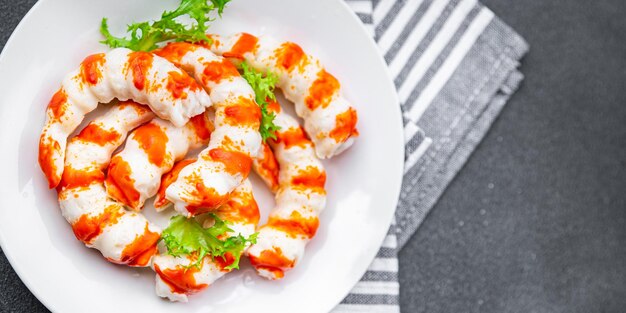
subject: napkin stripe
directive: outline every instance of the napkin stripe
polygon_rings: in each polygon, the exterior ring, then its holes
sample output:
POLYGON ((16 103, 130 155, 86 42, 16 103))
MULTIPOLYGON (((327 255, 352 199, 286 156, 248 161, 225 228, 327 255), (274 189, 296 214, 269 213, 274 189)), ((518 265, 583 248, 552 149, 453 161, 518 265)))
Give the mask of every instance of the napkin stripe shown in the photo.
POLYGON ((398 259, 396 258, 386 258, 376 257, 367 269, 370 271, 393 272, 398 272, 398 259))
MULTIPOLYGON (((471 14, 472 9, 476 8, 476 0, 465 0, 461 1, 452 1, 448 6, 441 6, 441 10, 433 11, 441 15, 435 21, 430 29, 424 28, 416 28, 423 31, 423 38, 427 40, 416 43, 414 42, 402 46, 402 50, 398 49, 398 54, 390 68, 395 78, 396 87, 398 88, 403 101, 407 101, 403 95, 404 91, 403 87, 412 85, 409 79, 409 84, 405 84, 409 78, 414 80, 413 84, 420 81, 424 76, 427 70, 435 70, 437 69, 429 66, 447 55, 441 53, 445 48, 450 46, 449 43, 453 43, 458 40, 451 40, 456 34, 460 33, 464 30, 459 27, 467 25, 475 13, 471 14), (404 63, 403 67, 392 65, 399 65, 404 63), (429 43, 427 48, 425 42, 429 43), (416 64, 419 60, 420 64, 416 64)), ((434 12, 429 10, 427 13, 434 12)), ((439 3, 445 3, 441 1, 439 3)))
POLYGON ((388 54, 395 81, 399 90, 405 121, 405 142, 411 142, 409 138, 416 128, 423 129, 428 135, 416 150, 410 151, 411 147, 407 145, 404 179, 396 215, 398 222, 398 240, 400 249, 411 236, 482 138, 506 101, 518 87, 523 77, 517 69, 519 61, 528 50, 528 44, 518 34, 499 19, 490 10, 474 0, 425 0, 418 11, 419 19, 409 36, 417 39, 396 40, 400 42, 392 47, 398 51, 388 54), (427 17, 432 8, 445 2, 445 7, 437 17, 427 17))
POLYGON ((383 15, 383 19, 375 22, 375 32, 377 41, 380 43, 383 32, 384 33, 387 31, 404 5, 406 1, 394 1, 382 0, 381 3, 388 3, 391 5, 381 5, 381 10, 387 10, 378 14, 383 15))
POLYGON ((405 103, 405 107, 408 107, 408 111, 406 111, 405 116, 414 122, 418 121, 422 114, 449 79, 467 53, 475 43, 478 37, 492 20, 494 14, 489 10, 483 7, 472 22, 471 22, 466 31, 459 39, 456 45, 451 50, 449 55, 437 70, 428 84, 423 89, 419 90, 419 82, 415 87, 412 93, 415 97, 406 100, 410 102, 405 103))
POLYGON ((396 249, 390 248, 381 247, 379 251, 377 253, 376 257, 385 258, 391 258, 396 256, 396 249))
POLYGON ((396 304, 339 304, 332 312, 351 313, 399 313, 401 308, 396 304))
MULTIPOLYGON (((380 25, 382 20, 383 20, 394 4, 394 2, 390 1, 382 1, 378 0, 380 1, 375 1, 373 4, 373 11, 372 15, 374 21, 378 21, 374 24, 379 25, 380 25)), ((375 37, 378 42, 380 31, 377 27, 375 37)))
MULTIPOLYGON (((348 296, 337 306, 332 310, 336 313, 351 312, 366 312, 399 313, 399 294, 397 250, 396 221, 394 216, 392 224, 376 256, 359 283, 353 288, 348 296)), ((375 29, 373 25, 373 4, 371 0, 345 0, 349 7, 353 9, 371 35, 375 37, 375 29)), ((417 148, 425 138, 424 132, 410 122, 404 126, 409 128, 412 136, 406 139, 408 146, 417 148)))
POLYGON ((348 304, 376 303, 383 304, 398 304, 398 295, 376 294, 350 294, 344 299, 343 303, 348 304))
POLYGON ((378 41, 379 46, 384 55, 399 40, 401 41, 404 36, 400 36, 401 34, 410 32, 412 28, 410 22, 415 13, 420 7, 422 0, 416 0, 412 1, 405 1, 403 5, 394 12, 396 9, 394 6, 384 19, 392 19, 387 28, 377 28, 381 35, 378 41))
POLYGON ((388 234, 385 238, 382 244, 382 247, 387 248, 393 248, 393 249, 397 248, 397 239, 395 233, 391 233, 393 234, 388 234))
POLYGON ((397 281, 398 279, 398 273, 396 272, 370 272, 368 271, 361 279, 361 281, 397 281))
POLYGON ((360 281, 353 289, 350 293, 361 295, 365 294, 370 295, 398 295, 399 286, 398 282, 392 281, 360 281))
POLYGON ((398 91, 403 113, 405 152, 405 173, 395 219, 376 256, 360 282, 333 312, 399 312, 398 297, 398 250, 418 226, 447 184, 460 168, 510 95, 517 87, 522 76, 516 69, 518 61, 528 48, 523 39, 494 16, 492 12, 476 0, 370 0, 368 5, 365 0, 346 0, 376 40, 398 91), (495 92, 504 92, 502 96, 494 95, 495 92), (428 137, 421 127, 428 130, 428 137))
MULTIPOLYGON (((430 4, 432 0, 424 1, 413 14, 409 22, 395 40, 394 44, 387 50, 383 51, 385 60, 389 63, 390 69, 394 76, 399 72, 393 68, 403 64, 401 60, 404 58, 396 58, 396 55, 400 52, 416 46, 426 34, 432 21, 438 18, 440 13, 442 12, 448 1, 439 1, 431 6, 430 4)), ((392 38, 390 34, 388 38, 392 38)), ((406 62, 406 58, 402 61, 406 62)))

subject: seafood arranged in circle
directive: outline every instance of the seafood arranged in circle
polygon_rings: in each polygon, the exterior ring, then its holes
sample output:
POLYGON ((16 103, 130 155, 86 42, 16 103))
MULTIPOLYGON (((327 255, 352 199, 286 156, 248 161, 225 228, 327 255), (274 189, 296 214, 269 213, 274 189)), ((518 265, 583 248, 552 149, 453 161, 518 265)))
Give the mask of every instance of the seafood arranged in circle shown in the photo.
POLYGON ((315 236, 319 223, 319 215, 326 205, 326 193, 325 189, 326 175, 323 165, 315 155, 313 143, 307 138, 302 128, 295 119, 283 112, 277 103, 273 102, 269 108, 276 114, 276 124, 280 126, 280 130, 276 132, 277 139, 270 141, 273 153, 267 151, 259 156, 263 159, 256 162, 255 167, 265 181, 273 189, 277 189, 275 196, 276 206, 271 212, 267 223, 260 228, 256 243, 249 249, 247 254, 252 264, 260 275, 271 280, 283 278, 285 272, 293 268, 302 257, 307 243, 315 236), (279 169, 277 174, 274 166, 273 156, 275 156, 279 169), (278 182, 277 188, 273 183, 278 182))
POLYGON ((215 112, 214 130, 207 148, 200 153, 197 161, 183 169, 176 180, 166 190, 166 198, 174 204, 175 210, 188 216, 192 216, 213 210, 227 201, 230 193, 246 179, 250 171, 253 157, 257 156, 261 143, 261 136, 259 132, 261 113, 255 101, 255 95, 253 90, 239 73, 236 67, 227 60, 214 54, 209 50, 201 46, 181 42, 172 43, 154 52, 190 72, 205 87, 212 101, 215 112))
POLYGON ((171 170, 175 163, 185 157, 189 151, 203 146, 207 144, 213 129, 213 125, 206 113, 193 116, 188 123, 181 127, 176 126, 170 122, 156 118, 133 131, 128 138, 124 149, 113 157, 109 166, 106 181, 107 192, 110 197, 119 201, 132 209, 137 211, 141 209, 147 199, 155 195, 159 188, 162 175, 171 170))
POLYGON ((84 59, 79 68, 69 73, 62 82, 62 86, 53 96, 48 105, 46 121, 39 141, 39 163, 49 183, 50 188, 56 187, 62 177, 67 137, 79 126, 86 114, 94 110, 99 103, 107 103, 116 98, 122 101, 130 99, 136 102, 148 105, 154 114, 179 126, 185 124, 191 117, 201 113, 212 104, 210 99, 194 79, 168 61, 151 53, 143 52, 136 52, 123 48, 118 48, 109 52, 90 55, 84 59))
POLYGON ((342 152, 351 146, 358 135, 356 127, 357 119, 357 112, 341 94, 339 81, 323 67, 318 59, 305 53, 300 46, 292 42, 281 42, 269 36, 256 37, 247 33, 240 33, 227 37, 222 37, 218 35, 210 35, 213 41, 210 46, 211 50, 220 55, 239 61, 245 61, 252 67, 262 72, 271 71, 278 75, 278 86, 288 100, 294 102, 297 115, 304 119, 304 128, 314 144, 317 156, 321 158, 329 158, 342 152))
POLYGON ((133 24, 129 39, 112 36, 104 19, 101 31, 112 50, 87 56, 78 68, 67 75, 47 106, 45 123, 40 136, 38 160, 49 186, 57 191, 61 213, 70 225, 75 237, 88 247, 96 249, 110 262, 133 267, 150 267, 155 273, 155 294, 171 301, 187 302, 189 296, 202 291, 239 266, 240 257, 247 257, 259 276, 272 280, 281 279, 302 260, 306 246, 316 235, 326 203, 326 172, 320 159, 330 158, 348 149, 358 136, 356 110, 342 95, 339 81, 325 69, 315 57, 307 54, 295 43, 278 41, 268 36, 258 37, 245 33, 224 37, 205 33, 209 12, 216 9, 220 15, 226 2, 202 2, 183 0, 177 10, 164 13, 160 21, 133 24), (265 224, 259 227, 260 213, 248 176, 252 168, 274 195, 276 203, 265 224), (162 230, 140 212, 152 197, 155 210, 160 213, 172 205, 175 215, 162 230), (294 103, 296 114, 303 119, 303 125, 282 110, 274 95, 275 86, 279 88, 288 100, 294 103), (100 105, 107 105, 106 112, 94 118, 75 135, 86 116, 100 105), (199 24, 189 28, 174 20, 185 13, 199 24))
MULTIPOLYGON (((231 271, 228 267, 236 256, 228 254, 223 258, 212 258, 207 256, 202 259, 199 266, 191 265, 198 261, 196 255, 187 255, 176 257, 166 254, 162 254, 155 257, 152 266, 156 273, 156 292, 159 296, 175 301, 187 302, 187 296, 200 292, 231 271)), ((216 216, 225 221, 231 223, 232 231, 227 235, 241 235, 247 237, 255 233, 260 216, 258 207, 252 193, 252 185, 246 180, 234 190, 229 200, 215 211, 216 216)), ((180 162, 181 166, 176 170, 179 170, 196 160, 189 162, 180 162)), ((204 222, 210 225, 210 219, 204 222)))
POLYGON ((154 114, 146 107, 133 102, 123 102, 110 108, 107 113, 88 124, 78 135, 71 139, 68 145, 64 171, 57 189, 62 214, 71 225, 75 236, 89 247, 99 250, 105 258, 114 263, 136 266, 147 266, 157 250, 156 245, 160 236, 160 230, 139 213, 126 211, 121 203, 109 199, 104 186, 105 172, 113 151, 121 145, 129 131, 152 118, 154 114))

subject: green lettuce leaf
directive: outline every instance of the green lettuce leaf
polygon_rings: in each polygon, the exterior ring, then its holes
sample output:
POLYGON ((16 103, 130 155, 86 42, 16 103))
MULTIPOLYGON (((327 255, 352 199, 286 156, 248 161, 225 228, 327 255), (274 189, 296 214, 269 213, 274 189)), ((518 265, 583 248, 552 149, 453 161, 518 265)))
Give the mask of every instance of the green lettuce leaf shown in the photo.
POLYGON ((149 22, 141 22, 130 24, 127 29, 130 37, 117 37, 112 35, 109 30, 106 17, 102 19, 100 30, 105 39, 100 42, 113 48, 121 47, 125 47, 135 51, 150 51, 157 48, 159 43, 167 41, 185 41, 195 43, 203 42, 208 44, 212 43, 206 35, 208 24, 211 20, 210 13, 216 10, 220 17, 226 5, 231 0, 211 0, 210 2, 206 0, 181 0, 179 7, 172 11, 164 11, 160 20, 149 22), (195 22, 190 25, 185 25, 176 20, 179 17, 186 15, 195 22))
POLYGON ((199 267, 202 263, 202 259, 207 255, 213 258, 225 258, 225 254, 229 253, 234 257, 234 261, 225 269, 237 269, 239 265, 240 256, 247 245, 256 243, 256 233, 246 238, 240 234, 222 240, 218 238, 226 232, 232 232, 225 221, 222 220, 212 213, 211 215, 215 222, 211 227, 205 228, 194 218, 187 218, 181 215, 172 217, 168 226, 161 234, 161 239, 165 244, 170 255, 177 256, 197 254, 197 261, 191 265, 199 267))
POLYGON ((240 69, 242 73, 242 77, 245 79, 255 92, 255 99, 261 110, 262 117, 259 131, 264 142, 269 138, 276 139, 275 131, 279 130, 281 128, 274 124, 275 114, 267 110, 268 100, 274 101, 276 100, 274 92, 275 86, 278 81, 278 76, 274 73, 268 71, 268 72, 264 74, 255 70, 249 66, 245 61, 240 64, 240 69))

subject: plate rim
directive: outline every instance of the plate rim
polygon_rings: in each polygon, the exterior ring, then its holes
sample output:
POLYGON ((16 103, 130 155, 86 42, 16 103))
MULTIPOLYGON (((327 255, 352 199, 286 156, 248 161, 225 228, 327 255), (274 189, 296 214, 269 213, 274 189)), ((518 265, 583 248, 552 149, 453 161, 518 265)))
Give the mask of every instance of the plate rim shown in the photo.
MULTIPOLYGON (((337 3, 347 14, 352 19, 352 23, 358 24, 361 31, 361 35, 366 37, 369 45, 376 52, 377 60, 384 70, 385 75, 384 82, 390 90, 394 90, 393 97, 389 102, 394 104, 391 110, 395 111, 396 121, 393 127, 398 138, 402 138, 401 142, 404 143, 404 135, 402 113, 399 97, 396 91, 391 74, 382 54, 374 39, 368 32, 363 23, 349 6, 345 0, 326 0, 337 3)), ((55 312, 59 310, 58 304, 44 294, 44 290, 37 288, 37 283, 24 273, 28 270, 17 263, 12 254, 10 249, 6 250, 6 241, 4 237, 2 229, 0 227, 0 246, 9 263, 22 282, 35 297, 49 310, 55 312)), ((6 55, 6 51, 11 50, 16 37, 26 23, 31 22, 32 15, 44 4, 53 0, 39 0, 31 7, 11 33, 0 54, 0 69, 2 69, 5 62, 6 55)), ((387 230, 391 226, 399 200, 404 171, 404 144, 398 146, 398 160, 395 161, 401 165, 397 175, 399 177, 393 180, 393 188, 394 192, 393 209, 389 209, 387 220, 385 223, 387 230)), ((332 306, 328 309, 329 311, 341 303, 342 300, 350 293, 351 289, 349 289, 336 300, 332 306)), ((368 256, 371 263, 376 256, 378 249, 372 249, 368 256)), ((377 247, 381 247, 388 232, 385 232, 377 242, 377 247)), ((352 285, 356 285, 360 279, 368 270, 368 265, 360 273, 359 277, 352 285)))

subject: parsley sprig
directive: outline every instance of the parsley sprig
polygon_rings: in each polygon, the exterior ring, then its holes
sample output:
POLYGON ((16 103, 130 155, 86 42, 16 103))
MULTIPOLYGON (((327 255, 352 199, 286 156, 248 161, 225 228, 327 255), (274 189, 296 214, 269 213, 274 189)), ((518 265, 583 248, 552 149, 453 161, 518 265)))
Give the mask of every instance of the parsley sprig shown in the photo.
POLYGON ((243 251, 247 245, 256 243, 256 233, 246 238, 240 234, 235 236, 231 236, 223 240, 218 238, 226 232, 232 232, 225 221, 219 218, 212 213, 211 215, 215 222, 213 226, 205 229, 195 218, 187 218, 181 215, 172 217, 168 226, 161 234, 161 238, 164 242, 170 255, 177 257, 183 255, 190 255, 195 254, 198 260, 190 266, 199 267, 202 263, 203 258, 208 255, 214 259, 219 258, 225 259, 225 253, 230 253, 234 260, 226 269, 238 269, 240 257, 243 251))
POLYGON ((274 92, 275 86, 278 81, 278 76, 274 73, 268 71, 264 74, 251 68, 246 62, 243 62, 239 65, 242 72, 242 77, 245 79, 255 92, 255 99, 261 110, 262 116, 260 128, 259 130, 264 142, 269 138, 276 139, 275 131, 280 130, 280 127, 274 124, 275 113, 268 111, 268 99, 271 101, 276 101, 274 92))
POLYGON ((127 31, 131 37, 117 37, 112 35, 109 30, 107 22, 107 18, 102 18, 100 31, 106 39, 100 42, 114 48, 121 47, 125 47, 135 51, 149 51, 158 48, 158 43, 174 40, 175 41, 185 41, 195 43, 203 42, 210 44, 210 40, 206 35, 208 24, 212 19, 209 14, 216 9, 220 17, 225 6, 230 0, 195 0, 181 0, 179 7, 172 11, 165 11, 159 20, 150 22, 147 21, 135 23, 128 25, 127 31), (195 21, 190 25, 186 25, 175 20, 180 17, 186 15, 195 21))

